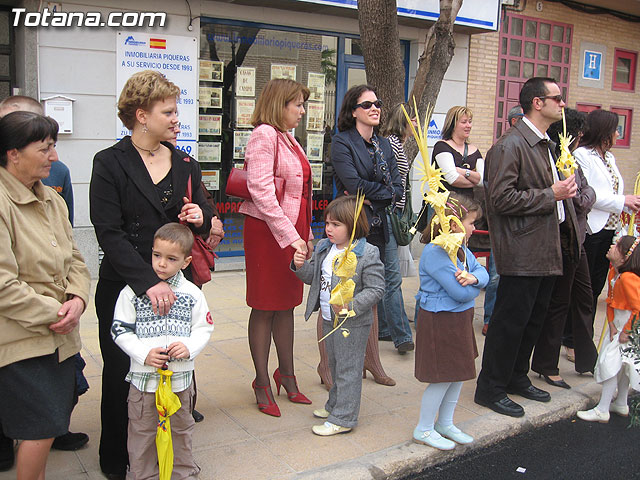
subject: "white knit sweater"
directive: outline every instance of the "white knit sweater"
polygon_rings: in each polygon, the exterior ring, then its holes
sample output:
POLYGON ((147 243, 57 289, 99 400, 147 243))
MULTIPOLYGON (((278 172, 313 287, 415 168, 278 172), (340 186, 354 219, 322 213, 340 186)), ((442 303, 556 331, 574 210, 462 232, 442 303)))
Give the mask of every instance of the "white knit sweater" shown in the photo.
POLYGON ((144 364, 150 349, 161 346, 165 347, 174 342, 181 342, 189 349, 190 359, 172 359, 168 364, 169 370, 176 372, 192 371, 194 367, 194 359, 207 344, 214 328, 212 318, 203 292, 192 283, 185 279, 181 271, 167 281, 178 298, 166 316, 159 316, 153 312, 150 300, 146 294, 137 297, 128 285, 122 290, 115 305, 114 316, 111 333, 115 342, 131 359, 130 371, 150 373, 155 372, 156 368, 144 364))

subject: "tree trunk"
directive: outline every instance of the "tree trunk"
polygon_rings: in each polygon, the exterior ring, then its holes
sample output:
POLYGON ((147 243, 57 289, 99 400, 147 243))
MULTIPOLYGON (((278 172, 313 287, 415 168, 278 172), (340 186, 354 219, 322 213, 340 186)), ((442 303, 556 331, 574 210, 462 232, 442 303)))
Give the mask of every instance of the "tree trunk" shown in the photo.
POLYGON ((405 75, 400 46, 397 17, 397 5, 396 0, 358 0, 358 13, 360 34, 368 83, 376 88, 378 98, 382 100, 383 104, 381 124, 393 107, 404 101, 404 91, 405 75))
MULTIPOLYGON (((462 5, 462 0, 440 0, 440 15, 437 21, 428 31, 426 35, 425 48, 419 59, 419 65, 412 91, 409 96, 409 103, 413 106, 413 97, 415 97, 421 119, 424 121, 424 116, 428 105, 435 106, 444 76, 454 55, 455 43, 453 36, 453 26, 457 15, 462 5)), ((404 145, 405 152, 408 159, 413 160, 418 151, 415 141, 412 136, 404 145)))

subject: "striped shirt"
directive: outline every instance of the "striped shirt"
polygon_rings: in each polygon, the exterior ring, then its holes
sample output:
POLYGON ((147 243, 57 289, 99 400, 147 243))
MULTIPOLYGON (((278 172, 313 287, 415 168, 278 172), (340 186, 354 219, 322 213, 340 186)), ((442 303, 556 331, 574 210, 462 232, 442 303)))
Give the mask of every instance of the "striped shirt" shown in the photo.
POLYGON ((402 198, 397 201, 395 205, 398 211, 403 211, 406 203, 407 177, 409 170, 409 165, 401 141, 397 136, 392 134, 388 138, 392 148, 398 169, 399 174, 402 180, 403 190, 402 198))

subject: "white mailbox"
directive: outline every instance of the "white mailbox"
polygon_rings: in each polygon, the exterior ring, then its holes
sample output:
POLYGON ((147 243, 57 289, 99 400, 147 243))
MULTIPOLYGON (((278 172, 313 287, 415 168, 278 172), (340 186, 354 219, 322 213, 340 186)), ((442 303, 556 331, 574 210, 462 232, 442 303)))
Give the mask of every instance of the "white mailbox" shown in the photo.
POLYGON ((73 103, 76 99, 60 95, 55 95, 41 100, 44 104, 45 115, 49 116, 57 121, 59 125, 59 134, 73 134, 73 103))

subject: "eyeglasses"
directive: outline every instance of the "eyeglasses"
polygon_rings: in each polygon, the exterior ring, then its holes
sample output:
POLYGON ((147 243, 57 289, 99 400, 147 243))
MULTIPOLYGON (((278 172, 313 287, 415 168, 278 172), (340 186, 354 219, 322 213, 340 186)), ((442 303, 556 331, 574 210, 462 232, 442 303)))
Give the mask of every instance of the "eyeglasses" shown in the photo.
POLYGON ((382 105, 382 101, 379 99, 373 102, 369 101, 364 101, 354 106, 354 110, 358 108, 363 108, 364 110, 368 110, 373 106, 374 106, 379 109, 380 109, 382 105))
POLYGON ((559 103, 563 102, 564 100, 562 96, 563 95, 552 95, 554 96, 548 95, 544 95, 546 96, 537 97, 543 100, 548 99, 552 99, 559 103))

